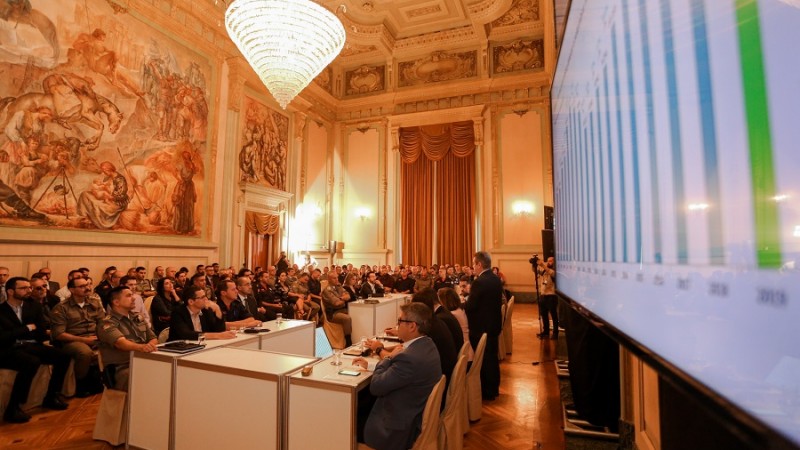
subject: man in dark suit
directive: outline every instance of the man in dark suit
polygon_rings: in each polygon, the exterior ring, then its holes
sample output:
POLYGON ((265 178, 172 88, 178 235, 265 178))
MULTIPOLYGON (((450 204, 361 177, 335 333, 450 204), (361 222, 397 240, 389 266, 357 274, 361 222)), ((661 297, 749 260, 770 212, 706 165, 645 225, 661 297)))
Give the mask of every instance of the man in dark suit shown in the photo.
MULTIPOLYGON (((398 324, 398 334, 404 343, 389 351, 381 347, 375 351, 381 359, 375 367, 370 386, 370 391, 377 399, 364 426, 364 439, 366 444, 376 449, 385 450, 405 450, 411 447, 421 431, 422 415, 428 397, 441 376, 438 353, 432 340, 426 336, 432 316, 431 309, 421 303, 411 303, 402 306, 398 324)), ((353 363, 367 369, 368 362, 362 358, 357 358, 353 363)))
MULTIPOLYGON (((30 300, 31 284, 26 278, 15 277, 8 280, 6 284, 7 301, 0 305, 0 368, 6 368, 18 371, 4 416, 4 421, 12 423, 23 423, 30 420, 30 416, 20 409, 20 405, 26 402, 33 379, 41 364, 52 364, 53 368, 47 393, 43 403, 44 408, 60 410, 66 409, 68 405, 60 394, 71 358, 68 354, 56 348, 42 345, 47 337, 44 317, 41 305, 30 300)), ((43 279, 38 282, 44 287, 43 279)))
POLYGON ((186 287, 185 292, 186 303, 173 311, 170 317, 169 341, 178 340, 197 340, 202 333, 208 339, 233 339, 236 335, 234 331, 226 331, 226 326, 219 306, 215 303, 209 301, 203 288, 194 285, 186 287))
POLYGON ((365 283, 363 283, 359 293, 361 297, 366 298, 378 294, 384 294, 384 288, 380 281, 377 278, 376 273, 372 271, 368 273, 367 278, 365 283))
POLYGON ((452 318, 457 329, 454 331, 446 321, 448 320, 444 313, 434 314, 431 320, 430 330, 427 334, 433 341, 440 356, 442 372, 447 378, 448 384, 458 357, 458 352, 463 344, 463 334, 457 320, 452 314, 440 305, 438 299, 436 292, 432 289, 426 288, 413 295, 412 302, 419 302, 424 304, 429 307, 432 311, 443 310, 452 318), (441 319, 445 316, 444 320, 441 319))
POLYGON ((473 258, 473 264, 474 272, 478 275, 471 286, 470 294, 464 306, 469 321, 469 337, 473 348, 477 348, 478 343, 483 333, 487 334, 486 343, 481 370, 481 385, 482 395, 485 400, 493 400, 499 395, 500 373, 498 355, 498 340, 502 327, 502 282, 491 270, 491 257, 487 251, 476 252, 473 258))
POLYGON ((272 320, 276 318, 275 312, 269 311, 263 306, 259 306, 253 292, 252 280, 248 276, 236 277, 236 285, 238 292, 238 299, 244 304, 255 319, 263 322, 268 320, 272 320))

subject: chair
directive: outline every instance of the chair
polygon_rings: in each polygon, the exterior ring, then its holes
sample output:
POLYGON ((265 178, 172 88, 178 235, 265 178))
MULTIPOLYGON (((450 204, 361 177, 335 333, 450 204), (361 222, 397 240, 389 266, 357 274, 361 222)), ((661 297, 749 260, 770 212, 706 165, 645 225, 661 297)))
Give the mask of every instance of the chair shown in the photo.
POLYGON ((163 343, 167 341, 168 340, 170 327, 165 327, 159 334, 157 340, 158 338, 158 343, 163 343))
POLYGON ((469 353, 471 349, 471 343, 467 338, 459 351, 457 358, 460 359, 463 355, 466 361, 465 366, 464 393, 464 400, 461 404, 459 410, 459 419, 463 425, 462 430, 465 435, 469 428, 468 406, 467 397, 466 370, 469 363, 469 353))
POLYGON ((423 413, 421 434, 416 438, 411 450, 438 450, 440 423, 440 413, 442 396, 444 389, 446 376, 442 375, 440 379, 433 388, 426 403, 423 413))
POLYGON ((152 318, 151 309, 151 305, 155 296, 151 295, 143 299, 144 306, 145 310, 150 317, 152 318))
POLYGON ((447 394, 445 408, 441 415, 441 424, 439 436, 439 448, 442 450, 459 450, 463 448, 463 437, 466 431, 464 425, 463 414, 466 404, 466 377, 467 355, 460 355, 452 374, 447 394))
MULTIPOLYGON (((102 358, 98 353, 98 364, 103 374, 105 388, 102 395, 100 404, 96 418, 92 436, 93 440, 99 440, 104 441, 114 446, 119 446, 126 443, 128 421, 127 418, 127 391, 116 390, 112 388, 115 384, 115 373, 111 366, 107 366, 102 362, 102 358)), ((163 330, 159 337, 166 331, 168 332, 168 328, 163 330)))
POLYGON ((502 338, 502 331, 505 326, 505 321, 507 309, 507 302, 501 306, 501 334, 498 340, 498 361, 504 361, 506 353, 505 344, 504 340, 502 338))
POLYGON ((344 349, 346 346, 346 341, 343 327, 339 324, 328 320, 324 305, 320 305, 320 312, 323 322, 322 327, 333 349, 344 349))
POLYGON ((513 332, 512 319, 513 309, 515 302, 514 296, 512 296, 507 305, 505 319, 500 340, 504 342, 505 352, 508 354, 512 354, 513 344, 513 332))
POLYGON ((487 336, 485 332, 481 337, 477 347, 474 353, 473 362, 467 375, 468 417, 470 421, 475 421, 480 420, 482 413, 482 398, 480 372, 486 344, 487 336))

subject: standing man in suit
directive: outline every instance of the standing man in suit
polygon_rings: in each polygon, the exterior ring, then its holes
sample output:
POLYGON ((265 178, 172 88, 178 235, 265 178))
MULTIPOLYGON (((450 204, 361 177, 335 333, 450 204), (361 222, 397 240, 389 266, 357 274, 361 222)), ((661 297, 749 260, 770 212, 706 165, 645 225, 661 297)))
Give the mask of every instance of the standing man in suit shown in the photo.
MULTIPOLYGON (((439 356, 433 341, 426 336, 433 313, 426 305, 417 302, 401 306, 401 313, 398 319, 398 334, 404 343, 389 351, 381 347, 376 352, 381 359, 375 367, 370 386, 370 391, 377 399, 364 426, 364 439, 366 444, 376 449, 385 450, 405 450, 411 447, 421 431, 422 415, 427 399, 436 383, 440 380, 442 374, 439 362, 439 356)), ((368 368, 368 362, 362 358, 356 358, 352 364, 368 368)))
POLYGON ((464 306, 469 321, 469 334, 471 345, 476 349, 482 334, 486 333, 487 337, 480 374, 482 395, 484 400, 493 400, 499 395, 500 373, 498 355, 499 335, 502 329, 502 283, 499 277, 491 271, 491 256, 487 251, 476 252, 473 258, 474 273, 478 274, 471 286, 470 294, 464 306))

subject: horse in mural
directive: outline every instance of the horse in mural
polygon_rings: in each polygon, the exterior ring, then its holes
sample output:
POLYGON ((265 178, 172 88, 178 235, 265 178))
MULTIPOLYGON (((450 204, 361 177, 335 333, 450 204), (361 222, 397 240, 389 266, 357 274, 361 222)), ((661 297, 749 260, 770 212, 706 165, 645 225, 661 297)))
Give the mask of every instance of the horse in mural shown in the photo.
POLYGON ((0 116, 3 126, 20 110, 31 110, 44 106, 49 108, 56 113, 54 121, 68 130, 72 129, 71 124, 83 124, 95 130, 95 134, 86 139, 83 143, 89 151, 98 149, 105 127, 101 117, 105 117, 108 124, 108 130, 113 134, 118 133, 124 116, 116 105, 107 98, 93 92, 89 93, 83 90, 74 90, 58 94, 31 92, 15 97, 7 97, 0 100, 0 116))
POLYGON ((38 30, 53 50, 52 60, 54 65, 57 63, 60 55, 60 49, 55 26, 49 18, 39 11, 32 8, 29 0, 0 0, 0 19, 16 24, 27 24, 38 30))

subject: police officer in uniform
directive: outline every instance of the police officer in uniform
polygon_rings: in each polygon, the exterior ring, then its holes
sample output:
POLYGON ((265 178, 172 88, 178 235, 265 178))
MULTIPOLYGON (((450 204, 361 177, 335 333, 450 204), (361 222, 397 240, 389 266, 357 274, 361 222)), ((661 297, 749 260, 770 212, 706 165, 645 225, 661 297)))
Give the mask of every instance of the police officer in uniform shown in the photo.
POLYGON ((137 351, 149 353, 156 350, 157 340, 156 335, 141 315, 133 312, 134 302, 133 293, 127 286, 119 286, 114 288, 109 292, 110 306, 109 314, 101 321, 97 332, 100 343, 100 350, 105 367, 107 377, 115 389, 127 391, 129 376, 129 351, 137 351))

